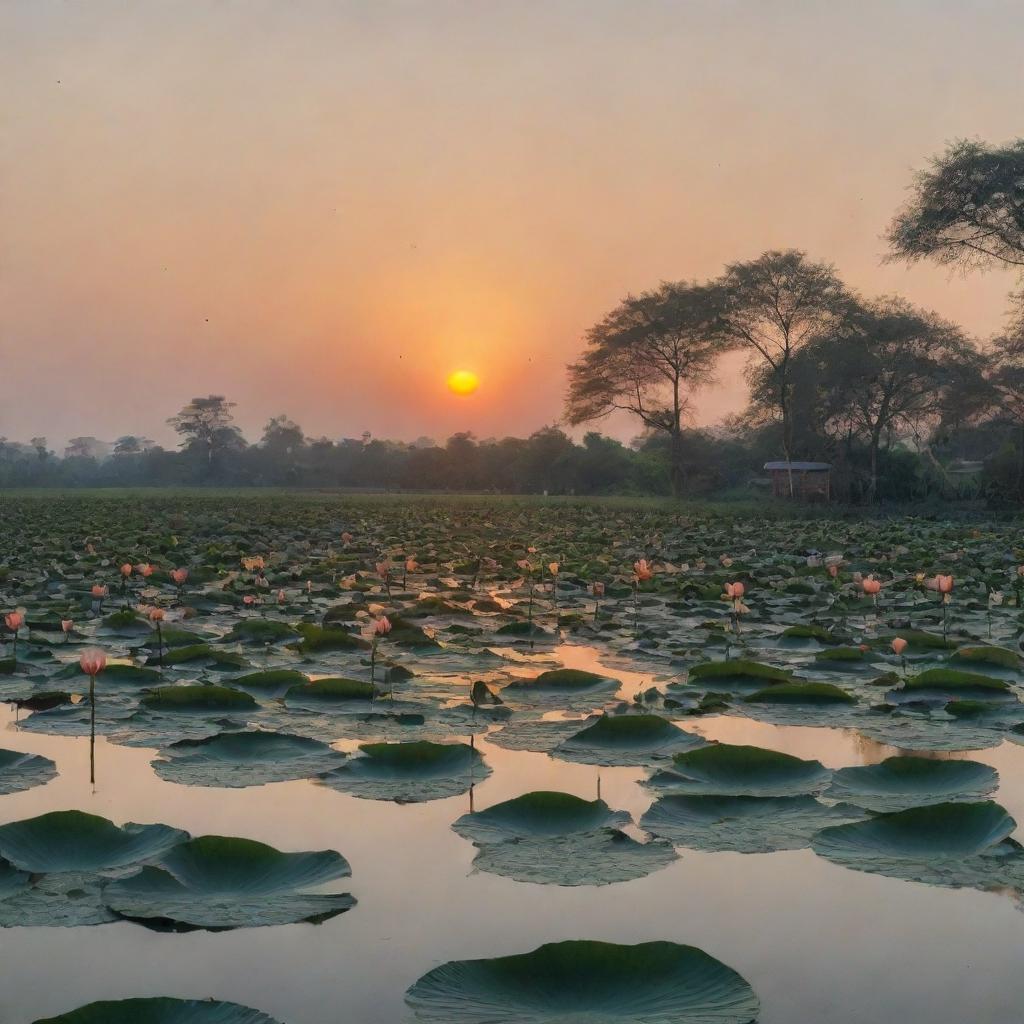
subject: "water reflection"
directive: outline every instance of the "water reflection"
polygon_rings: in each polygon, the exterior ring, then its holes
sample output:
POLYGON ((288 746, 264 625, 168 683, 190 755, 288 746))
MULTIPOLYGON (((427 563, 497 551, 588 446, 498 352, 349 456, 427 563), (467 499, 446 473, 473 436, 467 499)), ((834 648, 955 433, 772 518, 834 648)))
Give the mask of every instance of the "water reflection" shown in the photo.
MULTIPOLYGON (((862 1024, 866 1021, 927 1021, 931 1024, 1000 1024, 1019 1019, 1024 989, 1018 954, 1024 940, 1024 915, 1006 897, 967 890, 948 890, 840 869, 807 850, 761 855, 682 851, 679 861, 646 878, 598 889, 531 885, 472 870, 474 848, 449 827, 461 814, 536 790, 560 790, 593 800, 594 794, 639 818, 653 801, 639 768, 603 768, 555 761, 544 754, 504 749, 479 736, 473 742, 495 771, 459 797, 408 806, 362 799, 304 781, 235 790, 188 788, 162 781, 149 767, 154 751, 111 745, 102 734, 93 740, 15 731, 15 710, 3 708, 4 746, 45 755, 56 762, 61 775, 47 785, 0 799, 0 822, 76 807, 116 821, 163 822, 200 834, 242 835, 287 850, 336 849, 352 863, 351 891, 360 903, 350 912, 326 923, 217 933, 167 934, 119 923, 84 930, 17 929, 0 932, 0 1022, 22 1024, 98 999, 141 995, 212 996, 258 1007, 287 1024, 393 1024, 410 1021, 402 992, 426 971, 447 960, 521 952, 551 941, 583 937, 628 943, 665 939, 699 946, 746 976, 762 1000, 761 1024, 862 1024), (95 792, 88 781, 90 745, 106 783, 95 792)), ((721 715, 686 723, 707 738, 770 747, 834 767, 878 761, 900 752, 849 731, 785 726, 721 715)), ((995 798, 1024 822, 1024 747, 1008 743, 966 755, 999 769, 1002 782, 995 798)), ((605 669, 588 649, 570 646, 552 651, 564 666, 604 672, 622 679, 625 699, 653 684, 657 674, 605 669)), ((553 658, 547 653, 528 656, 525 670, 553 658)))

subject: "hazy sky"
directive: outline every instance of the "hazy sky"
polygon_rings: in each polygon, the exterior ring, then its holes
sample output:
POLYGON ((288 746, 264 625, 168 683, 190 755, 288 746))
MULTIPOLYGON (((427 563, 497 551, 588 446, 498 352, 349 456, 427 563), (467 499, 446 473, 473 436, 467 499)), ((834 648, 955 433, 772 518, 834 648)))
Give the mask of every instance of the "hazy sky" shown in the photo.
MULTIPOLYGON (((670 279, 714 277, 725 263, 777 247, 798 247, 834 263, 849 284, 867 293, 899 292, 985 335, 999 327, 1013 278, 1006 273, 953 278, 942 268, 882 266, 883 233, 915 169, 956 136, 1002 141, 1022 134, 1024 7, 1016 0, 820 0, 797 1, 356 0, 4 0, 0 5, 0 433, 15 438, 139 432, 169 442, 165 420, 194 395, 223 391, 238 403, 237 418, 251 439, 270 416, 284 411, 313 435, 444 436, 460 428, 485 436, 528 432, 561 416, 565 365, 579 352, 583 331, 625 294, 670 279), (478 371, 483 385, 471 400, 448 395, 443 377, 460 366, 478 371)), ((698 403, 701 423, 743 406, 744 391, 736 360, 698 403)))

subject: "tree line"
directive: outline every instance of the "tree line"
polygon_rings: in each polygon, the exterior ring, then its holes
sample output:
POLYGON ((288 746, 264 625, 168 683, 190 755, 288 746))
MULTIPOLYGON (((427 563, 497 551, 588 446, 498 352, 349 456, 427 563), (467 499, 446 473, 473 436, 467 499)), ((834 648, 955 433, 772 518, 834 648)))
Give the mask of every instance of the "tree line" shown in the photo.
MULTIPOLYGON (((0 486, 153 485, 266 485, 541 493, 712 494, 763 486, 762 464, 776 459, 828 461, 833 467, 833 494, 847 502, 901 501, 983 495, 999 503, 1024 501, 1024 296, 1014 294, 1005 330, 993 339, 974 340, 959 326, 898 296, 862 296, 843 282, 832 265, 793 249, 766 252, 756 259, 732 263, 712 282, 664 282, 638 295, 628 295, 586 332, 584 352, 570 367, 564 421, 575 428, 624 410, 636 419, 639 435, 629 446, 591 430, 579 444, 555 425, 527 437, 483 440, 461 432, 440 445, 426 438, 412 444, 370 438, 310 438, 287 415, 272 418, 256 443, 249 445, 232 419, 233 403, 218 394, 195 398, 169 421, 181 440, 176 452, 130 434, 107 446, 91 437, 74 438, 59 458, 41 436, 21 444, 0 439, 0 486), (694 395, 714 381, 721 356, 736 349, 748 353, 749 408, 715 427, 698 430, 688 426, 694 395)), ((967 271, 996 267, 1024 268, 1024 139, 999 147, 966 140, 954 143, 913 180, 909 200, 887 230, 891 260, 931 260, 967 271)))

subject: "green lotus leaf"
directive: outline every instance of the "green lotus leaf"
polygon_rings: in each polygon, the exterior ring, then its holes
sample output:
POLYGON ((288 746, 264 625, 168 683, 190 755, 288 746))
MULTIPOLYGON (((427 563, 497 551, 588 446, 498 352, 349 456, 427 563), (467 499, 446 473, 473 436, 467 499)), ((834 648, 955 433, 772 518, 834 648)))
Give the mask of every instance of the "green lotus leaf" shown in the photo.
POLYGON ((829 644, 834 643, 835 639, 830 631, 821 626, 806 624, 796 624, 786 628, 781 635, 783 639, 810 639, 829 644))
POLYGON ((276 669, 248 673, 230 680, 232 686, 262 690, 276 690, 304 685, 309 683, 309 678, 304 673, 290 669, 276 669))
POLYGON ((161 824, 144 825, 129 823, 119 827, 105 818, 75 810, 52 812, 0 826, 0 855, 17 868, 34 873, 61 872, 100 872, 118 869, 155 859, 188 838, 187 833, 161 824))
POLYGON ((760 690, 746 697, 746 701, 756 703, 802 704, 856 704, 856 697, 837 686, 825 683, 785 683, 760 690))
POLYGON ((899 636, 907 641, 908 647, 912 650, 916 649, 923 650, 954 650, 957 646, 957 641, 945 639, 941 636, 926 631, 910 629, 899 631, 899 636))
POLYGON ((364 744, 360 746, 360 756, 352 758, 339 768, 323 776, 321 781, 325 784, 364 799, 387 800, 403 803, 428 801, 459 795, 491 774, 491 770, 476 749, 465 743, 438 743, 422 740, 409 742, 364 744))
POLYGON ((302 639, 294 645, 289 645, 304 653, 325 652, 343 650, 355 650, 370 649, 370 643, 362 637, 343 629, 329 629, 309 623, 299 623, 298 630, 302 639))
POLYGON ((160 758, 151 763, 159 776, 167 781, 183 785, 239 788, 313 777, 336 768, 345 761, 345 756, 321 741, 289 734, 260 731, 223 732, 197 740, 187 739, 179 741, 160 751, 160 758))
POLYGON ((104 903, 103 894, 109 878, 90 872, 61 872, 33 876, 21 872, 22 884, 5 893, 2 876, 0 879, 0 927, 76 927, 93 926, 118 920, 104 903))
POLYGON ((957 800, 974 800, 992 793, 998 784, 998 774, 995 769, 978 762, 963 760, 939 760, 914 756, 896 756, 877 764, 848 767, 835 771, 826 796, 833 799, 843 800, 876 812, 889 812, 957 800))
POLYGON ((285 639, 290 639, 296 636, 297 632, 292 626, 280 621, 262 618, 250 618, 236 622, 224 639, 229 642, 257 643, 262 644, 272 643, 285 639))
POLYGON ((38 1020, 34 1024, 279 1024, 274 1019, 261 1012, 237 1004, 212 1000, 186 1000, 164 997, 153 997, 94 1002, 59 1016, 38 1020))
POLYGON ((570 794, 559 792, 536 791, 495 805, 485 810, 464 815, 451 826, 460 835, 475 842, 494 842, 509 839, 560 836, 627 824, 631 820, 627 813, 613 810, 602 800, 588 801, 570 794))
POLYGON ((931 668, 903 681, 900 691, 908 693, 929 692, 960 694, 964 693, 991 694, 998 696, 1009 692, 1010 686, 1005 680, 992 676, 946 668, 931 668))
POLYGON ((801 759, 791 755, 753 746, 717 743, 675 755, 672 769, 655 775, 650 781, 651 785, 674 793, 743 796, 794 796, 819 792, 829 780, 831 773, 818 761, 801 759))
POLYGON ((830 648, 819 652, 815 655, 815 660, 821 662, 862 662, 865 658, 865 652, 859 647, 842 646, 830 648))
POLYGON ((664 941, 627 945, 584 940, 572 940, 544 945, 529 953, 488 959, 449 962, 428 972, 409 989, 405 997, 418 1019, 458 1024, 594 1024, 748 1024, 756 1020, 760 1002, 746 981, 736 971, 696 948, 664 941))
POLYGON ((0 748, 0 795, 22 791, 47 782, 56 777, 57 773, 55 762, 43 756, 0 748))
POLYGON ((864 821, 822 829, 813 840, 813 849, 820 855, 852 865, 862 862, 900 860, 921 861, 964 858, 989 851, 1009 837, 1016 827, 1014 819, 994 800, 974 803, 945 803, 882 814, 864 821))
POLYGON ((668 720, 652 714, 601 715, 596 721, 575 733, 554 749, 553 755, 563 759, 598 765, 644 765, 653 757, 666 757, 678 751, 705 744, 703 739, 676 726, 668 720))
POLYGON ((599 688, 608 688, 617 689, 619 681, 587 671, 563 668, 544 672, 533 678, 512 680, 505 689, 512 690, 524 690, 528 691, 545 690, 575 692, 581 690, 593 690, 599 688))
POLYGON ((488 734, 488 742, 506 749, 531 751, 549 753, 570 737, 579 732, 585 723, 596 721, 596 716, 586 719, 516 719, 498 730, 488 734))
POLYGON ((699 663, 689 669, 687 681, 691 684, 710 685, 716 688, 732 686, 752 686, 759 689, 778 684, 794 682, 793 673, 757 662, 743 659, 699 663))
POLYGON ((160 687, 145 694, 141 699, 141 704, 148 709, 167 711, 224 711, 245 710, 257 707, 257 703, 251 695, 243 691, 217 685, 174 685, 160 687))
POLYGON ((350 874, 348 862, 333 850, 304 853, 284 853, 262 843, 234 837, 203 836, 177 846, 160 859, 157 866, 145 866, 136 874, 110 883, 104 892, 107 905, 117 914, 157 928, 218 930, 326 920, 351 908, 356 901, 348 894, 313 893, 309 890, 350 874))
POLYGON ((769 797, 692 795, 670 794, 661 797, 640 819, 641 827, 678 845, 711 852, 728 851, 749 854, 807 848, 813 835, 827 825, 857 820, 864 817, 864 813, 848 805, 829 806, 810 796, 769 797))
POLYGON ((1021 656, 1016 652, 1006 648, 995 646, 967 646, 959 649, 950 655, 950 661, 956 663, 965 663, 975 665, 989 665, 997 668, 1017 671, 1021 666, 1021 656))
POLYGON ((359 701, 369 702, 379 692, 372 683, 347 678, 333 677, 310 681, 290 687, 285 695, 285 702, 290 705, 304 705, 343 704, 359 701))
MULTIPOLYGON (((97 686, 101 691, 117 684, 127 684, 158 685, 164 680, 160 672, 152 668, 129 664, 113 662, 108 664, 97 680, 97 686)), ((83 675, 77 661, 66 666, 55 674, 53 678, 88 680, 83 675)))

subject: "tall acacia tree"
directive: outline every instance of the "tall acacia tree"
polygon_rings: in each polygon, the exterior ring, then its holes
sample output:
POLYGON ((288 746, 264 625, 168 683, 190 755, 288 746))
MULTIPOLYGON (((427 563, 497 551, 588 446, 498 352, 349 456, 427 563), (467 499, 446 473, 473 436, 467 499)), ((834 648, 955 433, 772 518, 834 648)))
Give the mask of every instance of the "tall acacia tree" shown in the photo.
MULTIPOLYGON (((756 260, 735 263, 727 267, 720 284, 721 306, 719 326, 721 336, 727 346, 748 346, 755 358, 767 365, 774 392, 774 404, 782 422, 783 445, 786 461, 793 461, 792 382, 792 361, 800 349, 813 337, 834 328, 842 321, 850 307, 851 296, 830 265, 809 260, 804 252, 792 250, 768 251, 756 260)), ((790 472, 790 493, 794 488, 790 472)))
POLYGON ((620 409, 637 416, 648 429, 666 434, 669 440, 671 488, 676 497, 682 493, 685 481, 682 438, 683 421, 694 390, 711 382, 716 361, 728 343, 715 327, 720 303, 715 286, 684 282, 663 284, 654 290, 628 297, 586 333, 587 349, 578 361, 569 366, 569 387, 566 404, 566 419, 572 426, 597 421, 620 409))
POLYGON ((887 234, 892 250, 891 259, 920 260, 926 258, 971 269, 1004 266, 1024 268, 1024 138, 998 148, 975 141, 959 140, 950 145, 944 153, 933 159, 930 168, 916 174, 909 201, 894 219, 887 234))
POLYGON ((838 329, 813 338, 798 356, 799 363, 810 362, 817 380, 825 427, 859 436, 868 447, 870 499, 877 497, 879 452, 890 446, 902 430, 929 437, 936 425, 965 414, 964 401, 967 395, 982 396, 981 356, 957 326, 933 313, 919 310, 901 298, 885 298, 852 306, 838 329))
POLYGON ((204 397, 196 397, 176 415, 167 421, 182 438, 180 446, 183 450, 199 458, 204 467, 204 475, 213 475, 218 457, 227 452, 244 448, 245 442, 238 428, 233 422, 231 410, 235 404, 221 395, 211 395, 204 397))

